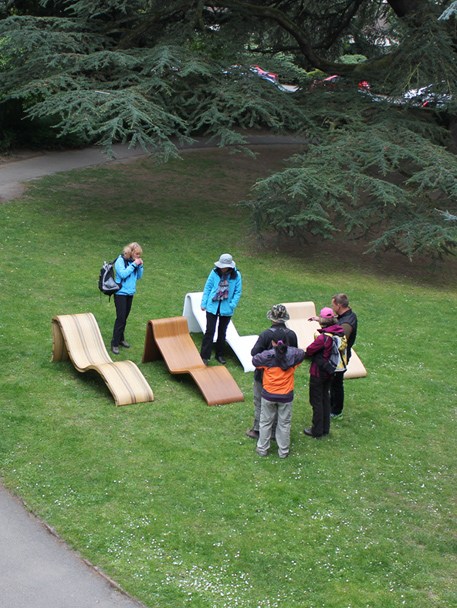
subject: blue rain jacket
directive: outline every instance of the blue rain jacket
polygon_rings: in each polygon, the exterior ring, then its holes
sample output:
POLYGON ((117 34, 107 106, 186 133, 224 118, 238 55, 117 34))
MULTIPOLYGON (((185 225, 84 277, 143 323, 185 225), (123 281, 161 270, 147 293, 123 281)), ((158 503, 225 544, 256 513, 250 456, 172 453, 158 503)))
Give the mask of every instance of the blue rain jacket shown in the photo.
MULTIPOLYGON (((232 316, 242 294, 242 280, 241 273, 235 269, 236 273, 236 277, 232 279, 229 274, 228 282, 229 286, 228 298, 220 301, 220 316, 232 316)), ((201 307, 210 313, 216 314, 219 306, 219 301, 213 299, 218 289, 221 278, 215 268, 210 272, 203 291, 201 307)))
POLYGON ((121 285, 120 290, 116 292, 116 295, 134 295, 136 291, 136 284, 137 280, 141 279, 143 275, 143 265, 138 266, 132 261, 126 261, 122 255, 119 255, 115 263, 115 279, 117 283, 121 285))

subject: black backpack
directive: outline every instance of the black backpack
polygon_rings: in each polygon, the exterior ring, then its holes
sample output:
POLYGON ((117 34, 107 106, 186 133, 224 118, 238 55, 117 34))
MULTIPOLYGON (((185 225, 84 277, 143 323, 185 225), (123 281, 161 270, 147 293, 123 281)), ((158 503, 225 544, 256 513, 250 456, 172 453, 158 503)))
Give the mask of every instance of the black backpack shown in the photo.
POLYGON ((120 289, 121 285, 115 282, 115 277, 114 266, 116 259, 111 262, 104 262, 100 270, 98 284, 99 290, 103 293, 111 297, 114 294, 120 289))

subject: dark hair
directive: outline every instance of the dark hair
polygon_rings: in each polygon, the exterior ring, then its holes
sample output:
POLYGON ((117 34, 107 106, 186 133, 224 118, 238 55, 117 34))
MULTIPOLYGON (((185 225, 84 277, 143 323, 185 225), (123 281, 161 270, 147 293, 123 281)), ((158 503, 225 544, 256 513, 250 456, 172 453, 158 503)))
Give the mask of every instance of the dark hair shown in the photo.
MULTIPOLYGON (((224 275, 227 276, 231 279, 236 279, 238 272, 236 267, 232 269, 230 269, 230 272, 229 272, 224 275)), ((214 267, 214 270, 221 278, 223 274, 220 268, 216 267, 214 267)))
POLYGON ((285 370, 289 367, 286 362, 285 358, 288 348, 288 337, 285 328, 280 327, 275 330, 274 336, 271 341, 274 342, 273 347, 275 351, 277 361, 280 368, 285 370))

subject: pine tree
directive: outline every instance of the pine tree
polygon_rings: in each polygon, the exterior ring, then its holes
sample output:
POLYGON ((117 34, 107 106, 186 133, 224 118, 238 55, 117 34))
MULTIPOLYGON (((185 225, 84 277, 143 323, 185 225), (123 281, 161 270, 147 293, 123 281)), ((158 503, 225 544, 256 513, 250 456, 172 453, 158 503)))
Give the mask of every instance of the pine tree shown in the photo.
POLYGON ((457 132, 455 90, 457 79, 457 2, 430 0, 327 0, 319 3, 306 0, 220 0, 216 3, 203 0, 106 0, 102 3, 91 0, 0 0, 0 128, 5 142, 21 136, 41 142, 51 134, 66 142, 97 143, 109 148, 113 142, 130 142, 165 158, 177 155, 176 143, 204 134, 222 146, 243 144, 243 130, 262 127, 275 132, 302 133, 310 141, 305 153, 292 159, 288 169, 256 184, 249 202, 257 228, 303 238, 332 238, 338 234, 367 241, 369 250, 395 249, 411 257, 419 253, 440 257, 456 250, 456 223, 448 220, 457 214, 455 136, 457 132), (446 101, 424 109, 402 99, 403 92, 433 84, 435 98, 446 101), (278 73, 281 80, 299 87, 293 95, 256 76, 250 66, 258 64, 278 73), (312 84, 317 75, 337 74, 342 78, 331 90, 312 84), (370 82, 371 91, 357 89, 361 79, 370 82))

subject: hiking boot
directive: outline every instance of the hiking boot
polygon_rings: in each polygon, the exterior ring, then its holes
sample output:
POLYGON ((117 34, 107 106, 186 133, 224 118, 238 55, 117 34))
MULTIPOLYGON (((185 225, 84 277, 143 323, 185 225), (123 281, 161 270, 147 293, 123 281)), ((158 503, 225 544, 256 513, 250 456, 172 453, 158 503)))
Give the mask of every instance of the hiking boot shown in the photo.
POLYGON ((254 439, 258 439, 259 435, 259 431, 257 431, 253 429, 249 429, 245 434, 250 438, 254 439))
POLYGON ((312 429, 313 428, 305 428, 303 431, 304 434, 311 437, 318 439, 320 439, 321 436, 319 435, 314 435, 312 429))
POLYGON ((221 355, 217 355, 219 356, 216 356, 216 360, 223 365, 225 365, 227 362, 225 358, 221 355))
POLYGON ((129 347, 130 349, 130 345, 127 341, 123 340, 120 342, 120 346, 121 346, 128 349, 129 347))
POLYGON ((120 351, 119 352, 119 348, 120 347, 112 345, 114 346, 111 346, 111 350, 115 355, 119 355, 120 351))

